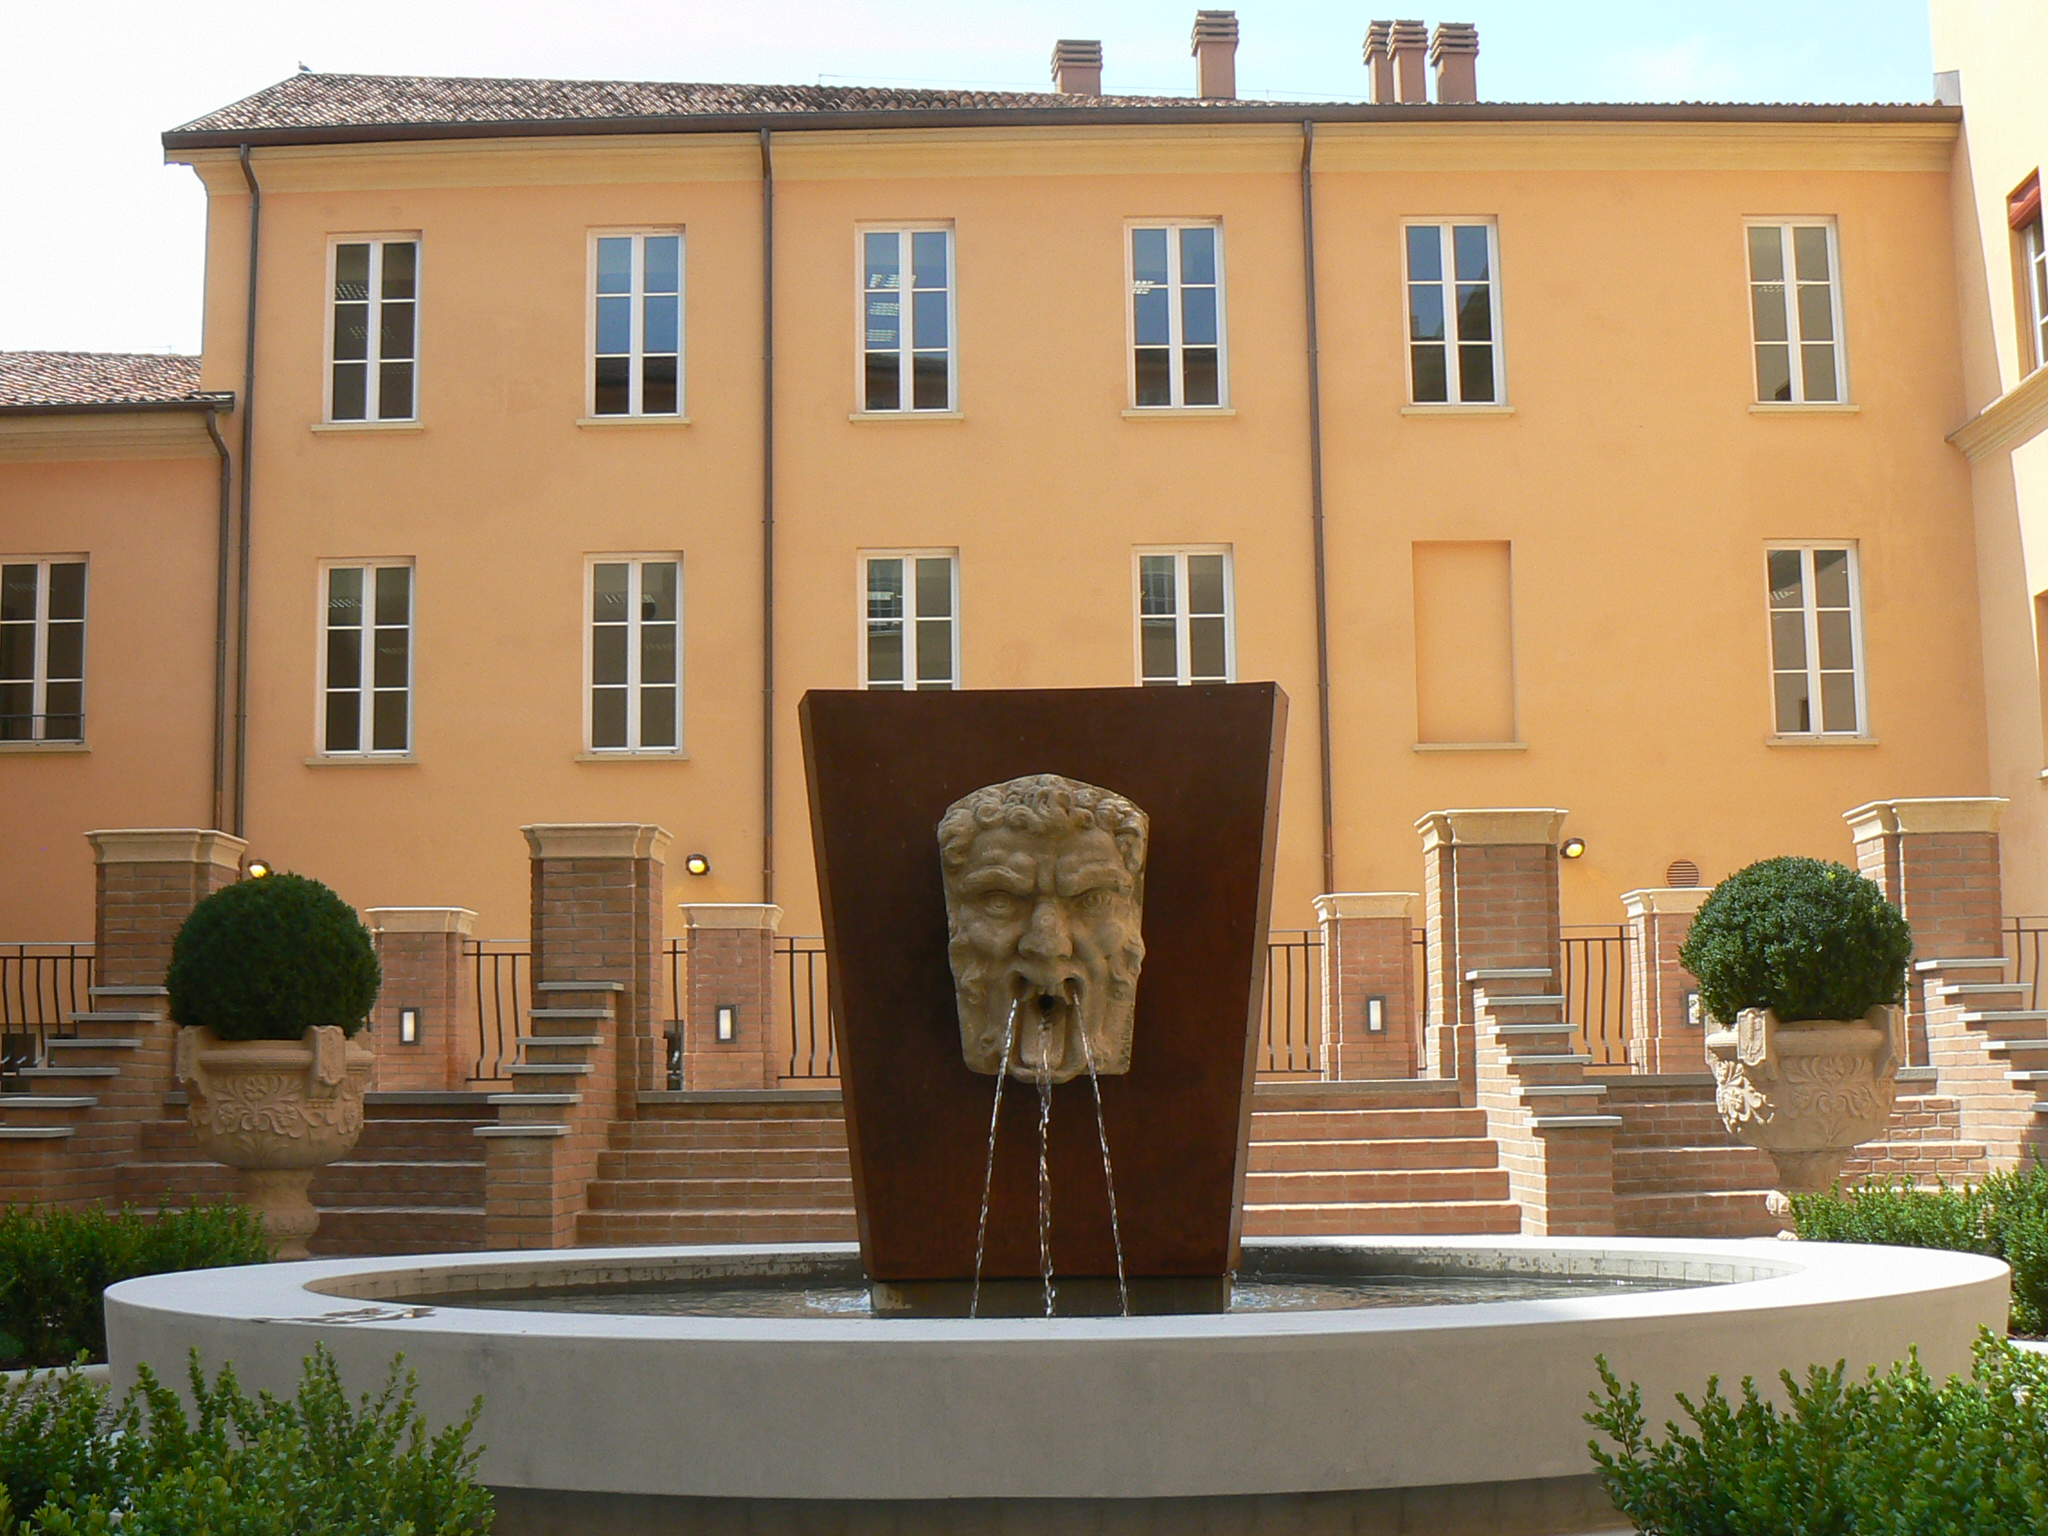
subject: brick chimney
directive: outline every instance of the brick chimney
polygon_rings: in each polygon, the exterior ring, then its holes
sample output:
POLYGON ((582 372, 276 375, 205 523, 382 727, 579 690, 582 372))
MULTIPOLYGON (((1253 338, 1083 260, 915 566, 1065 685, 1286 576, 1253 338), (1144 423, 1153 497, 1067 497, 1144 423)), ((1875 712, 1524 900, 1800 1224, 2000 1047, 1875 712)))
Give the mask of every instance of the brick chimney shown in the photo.
POLYGON ((1368 27, 1363 46, 1363 61, 1369 73, 1369 100, 1374 104, 1391 104, 1395 99, 1393 60, 1390 47, 1392 22, 1384 20, 1374 20, 1368 27))
POLYGON ((1196 13, 1191 50, 1198 62, 1198 96, 1204 99, 1234 99, 1236 95, 1234 59, 1239 34, 1235 11, 1201 10, 1196 13))
POLYGON ((1428 101, 1425 58, 1429 31, 1421 20, 1397 20, 1392 24, 1389 43, 1393 64, 1395 90, 1394 100, 1400 103, 1424 104, 1428 101))
POLYGON ((1477 27, 1469 23, 1440 22, 1436 27, 1429 51, 1429 60, 1434 65, 1436 80, 1436 99, 1439 104, 1472 103, 1478 100, 1476 82, 1476 58, 1479 48, 1477 27))
POLYGON ((1059 94, 1086 97, 1101 96, 1103 54, 1100 41, 1063 39, 1056 42, 1051 61, 1053 88, 1059 94))

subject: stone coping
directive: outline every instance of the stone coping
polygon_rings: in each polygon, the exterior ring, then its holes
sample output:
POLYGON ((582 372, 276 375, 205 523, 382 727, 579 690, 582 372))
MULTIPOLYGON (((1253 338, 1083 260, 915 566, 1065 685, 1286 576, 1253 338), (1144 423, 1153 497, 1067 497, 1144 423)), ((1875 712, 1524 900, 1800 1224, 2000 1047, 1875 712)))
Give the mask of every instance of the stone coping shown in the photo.
POLYGON ((289 1394, 314 1343, 330 1347, 351 1394, 378 1385, 399 1351, 418 1374, 420 1410, 436 1424, 461 1418, 482 1393, 480 1478, 491 1486, 647 1495, 772 1499, 1142 1498, 1459 1485, 1479 1496, 1510 1481, 1583 1476, 1595 1354, 1641 1386, 1652 1423, 1677 1415, 1673 1392, 1846 1358, 1851 1374, 1901 1358, 1912 1345, 1937 1378, 1966 1367, 1978 1327, 2002 1328, 2009 1296, 2006 1266, 1978 1255, 1796 1243, 1777 1240, 1500 1238, 1300 1239, 1256 1244, 1270 1270, 1292 1254, 1319 1271, 1340 1260, 1718 1279, 1699 1289, 1583 1295, 1469 1306, 1167 1317, 960 1320, 705 1318, 497 1311, 408 1302, 461 1288, 735 1273, 852 1259, 854 1244, 603 1249, 318 1261, 146 1277, 111 1287, 105 1300, 116 1389, 143 1363, 177 1382, 194 1347, 209 1371, 231 1358, 246 1388, 289 1394))
POLYGON ((1421 834, 1425 853, 1443 844, 1462 845, 1557 845, 1568 811, 1556 808, 1479 808, 1475 809, 1448 809, 1428 813, 1413 824, 1421 834))
POLYGON ((1322 894, 1313 898, 1313 905, 1319 920, 1389 918, 1401 918, 1412 922, 1421 908, 1422 898, 1419 892, 1355 892, 1322 894))
POLYGON ((99 864, 121 863, 210 865, 239 872, 248 845, 246 840, 218 830, 197 828, 167 828, 159 829, 117 829, 89 831, 85 834, 99 864))
POLYGON ((372 932, 405 933, 449 933, 467 936, 473 933, 476 914, 473 910, 459 907, 376 907, 364 909, 363 916, 372 932))
POLYGON ((632 859, 649 858, 665 861, 673 836, 659 825, 626 823, 580 823, 572 824, 532 824, 521 827, 533 859, 632 859))
POLYGON ((1627 916, 1633 919, 1650 913, 1694 915, 1713 891, 1712 885, 1681 888, 1645 888, 1624 892, 1621 898, 1627 916))
POLYGON ((1943 797, 1868 802, 1843 814, 1857 843, 1887 834, 1964 833, 1996 833, 2007 800, 1999 797, 1943 797))
POLYGON ((687 926, 693 928, 778 931, 784 908, 774 904, 710 903, 683 902, 678 905, 687 926))

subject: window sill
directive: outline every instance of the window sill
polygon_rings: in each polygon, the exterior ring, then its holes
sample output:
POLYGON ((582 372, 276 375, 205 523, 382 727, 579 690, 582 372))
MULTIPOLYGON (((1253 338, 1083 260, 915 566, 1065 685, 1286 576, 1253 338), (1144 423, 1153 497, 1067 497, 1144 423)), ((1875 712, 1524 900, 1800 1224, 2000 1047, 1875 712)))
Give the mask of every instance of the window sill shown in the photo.
POLYGON ((620 750, 592 752, 581 752, 574 755, 573 761, 580 763, 599 763, 603 764, 681 762, 689 760, 689 753, 683 749, 638 751, 620 750))
POLYGON ((310 430, 315 433, 418 433, 424 431, 424 424, 414 419, 399 421, 368 421, 318 422, 310 424, 310 430))
POLYGON ((1412 744, 1412 751, 1427 753, 1444 752, 1522 752, 1528 750, 1528 743, 1524 741, 1504 741, 1500 742, 1420 742, 1412 744))
POLYGON ((857 411, 849 413, 848 420, 853 423, 873 423, 927 421, 958 422, 966 419, 961 411, 910 410, 906 411, 857 411))
POLYGON ((401 754, 397 753, 316 755, 306 757, 303 761, 307 767, 372 767, 417 765, 418 759, 410 752, 401 754))
POLYGON ((1492 403, 1418 403, 1405 405, 1400 409, 1403 416, 1500 416, 1514 414, 1515 409, 1512 405, 1492 403))
POLYGON ((0 740, 0 754, 14 754, 35 755, 54 754, 58 755, 87 753, 90 749, 84 741, 0 740))
POLYGON ((1757 402, 1749 405, 1749 413, 1763 415, 1782 414, 1799 415, 1806 414, 1829 415, 1860 414, 1860 405, 1854 403, 1832 402, 1757 402))
POLYGON ((690 417, 679 415, 613 415, 609 416, 587 416, 578 418, 575 423, 580 428, 684 427, 691 424, 690 417))
POLYGON ((1858 734, 1813 734, 1770 735, 1765 738, 1765 745, 1772 747, 1877 747, 1881 742, 1874 736, 1858 734))
POLYGON ((1178 407, 1156 406, 1128 408, 1121 413, 1125 420, 1186 419, 1209 418, 1233 418, 1238 414, 1234 408, 1225 406, 1188 406, 1178 407))

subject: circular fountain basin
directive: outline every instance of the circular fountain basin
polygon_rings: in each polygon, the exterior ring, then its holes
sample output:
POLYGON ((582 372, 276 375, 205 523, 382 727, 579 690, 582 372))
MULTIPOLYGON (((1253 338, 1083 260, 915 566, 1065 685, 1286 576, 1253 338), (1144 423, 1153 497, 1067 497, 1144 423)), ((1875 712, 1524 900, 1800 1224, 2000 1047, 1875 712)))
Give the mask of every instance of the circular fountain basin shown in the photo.
POLYGON ((146 1277, 107 1291, 108 1339, 117 1384, 143 1364, 178 1382, 192 1348, 210 1368, 231 1360, 245 1386, 288 1393, 316 1341, 332 1349, 353 1391, 375 1386, 401 1351, 433 1421, 458 1419, 482 1395, 480 1477, 500 1492, 500 1530, 651 1532, 691 1518, 738 1530, 769 1501, 778 1530, 847 1530, 851 1509, 887 1507, 892 1530, 972 1530, 983 1500, 1052 1501, 1005 1509, 1005 1532, 1086 1504, 1095 1530, 1174 1520, 1172 1501, 1198 1499, 1204 1530, 1252 1529, 1288 1501, 1331 1518, 1400 1520, 1399 1530, 1500 1533, 1609 1530, 1618 1524, 1590 1472, 1584 1414, 1602 1353, 1624 1381, 1640 1382, 1653 1424, 1677 1413, 1672 1393, 1846 1358, 1852 1373, 1917 1348, 1934 1375, 1965 1369, 1979 1328, 2002 1332, 2009 1293, 2006 1266, 1975 1255, 1759 1240, 1283 1239, 1245 1246, 1249 1271, 1464 1283, 1522 1275, 1535 1283, 1530 1299, 1101 1317, 915 1318, 844 1311, 779 1317, 573 1309, 572 1291, 609 1310, 623 1289, 754 1288, 776 1278, 845 1277, 852 1245, 596 1249, 310 1262, 146 1277))

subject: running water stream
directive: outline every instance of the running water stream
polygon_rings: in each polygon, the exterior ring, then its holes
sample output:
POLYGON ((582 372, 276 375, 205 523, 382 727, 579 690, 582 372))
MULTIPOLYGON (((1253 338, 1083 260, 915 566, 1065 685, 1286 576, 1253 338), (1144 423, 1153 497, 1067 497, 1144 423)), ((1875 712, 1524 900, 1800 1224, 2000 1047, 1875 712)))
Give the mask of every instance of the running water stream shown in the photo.
POLYGON ((1119 1303, 1121 1315, 1129 1317, 1130 1307, 1127 1280, 1114 1187, 1110 1150, 1108 1145, 1099 1078, 1090 1044, 1085 1029, 1078 1031, 1093 1093, 1098 1133, 1102 1154, 1109 1214, 1116 1259, 1119 1303))
POLYGON ((1039 1187, 1038 1230, 1045 1314, 1049 1318, 1054 1315, 1055 1297, 1051 1251, 1051 1222, 1049 1156, 1049 1121, 1052 1102, 1052 1086, 1047 1052, 1048 1044, 1047 1029, 1050 1001, 1042 998, 1039 1025, 1038 1091, 1039 1095, 1039 1187))
POLYGON ((1001 1104, 1016 1032, 1016 1016, 1020 998, 1013 998, 1007 1020, 1003 1051, 996 1076, 987 1161, 977 1231, 973 1282, 969 1313, 970 1318, 977 1316, 985 1251, 985 1245, 1001 1104))

